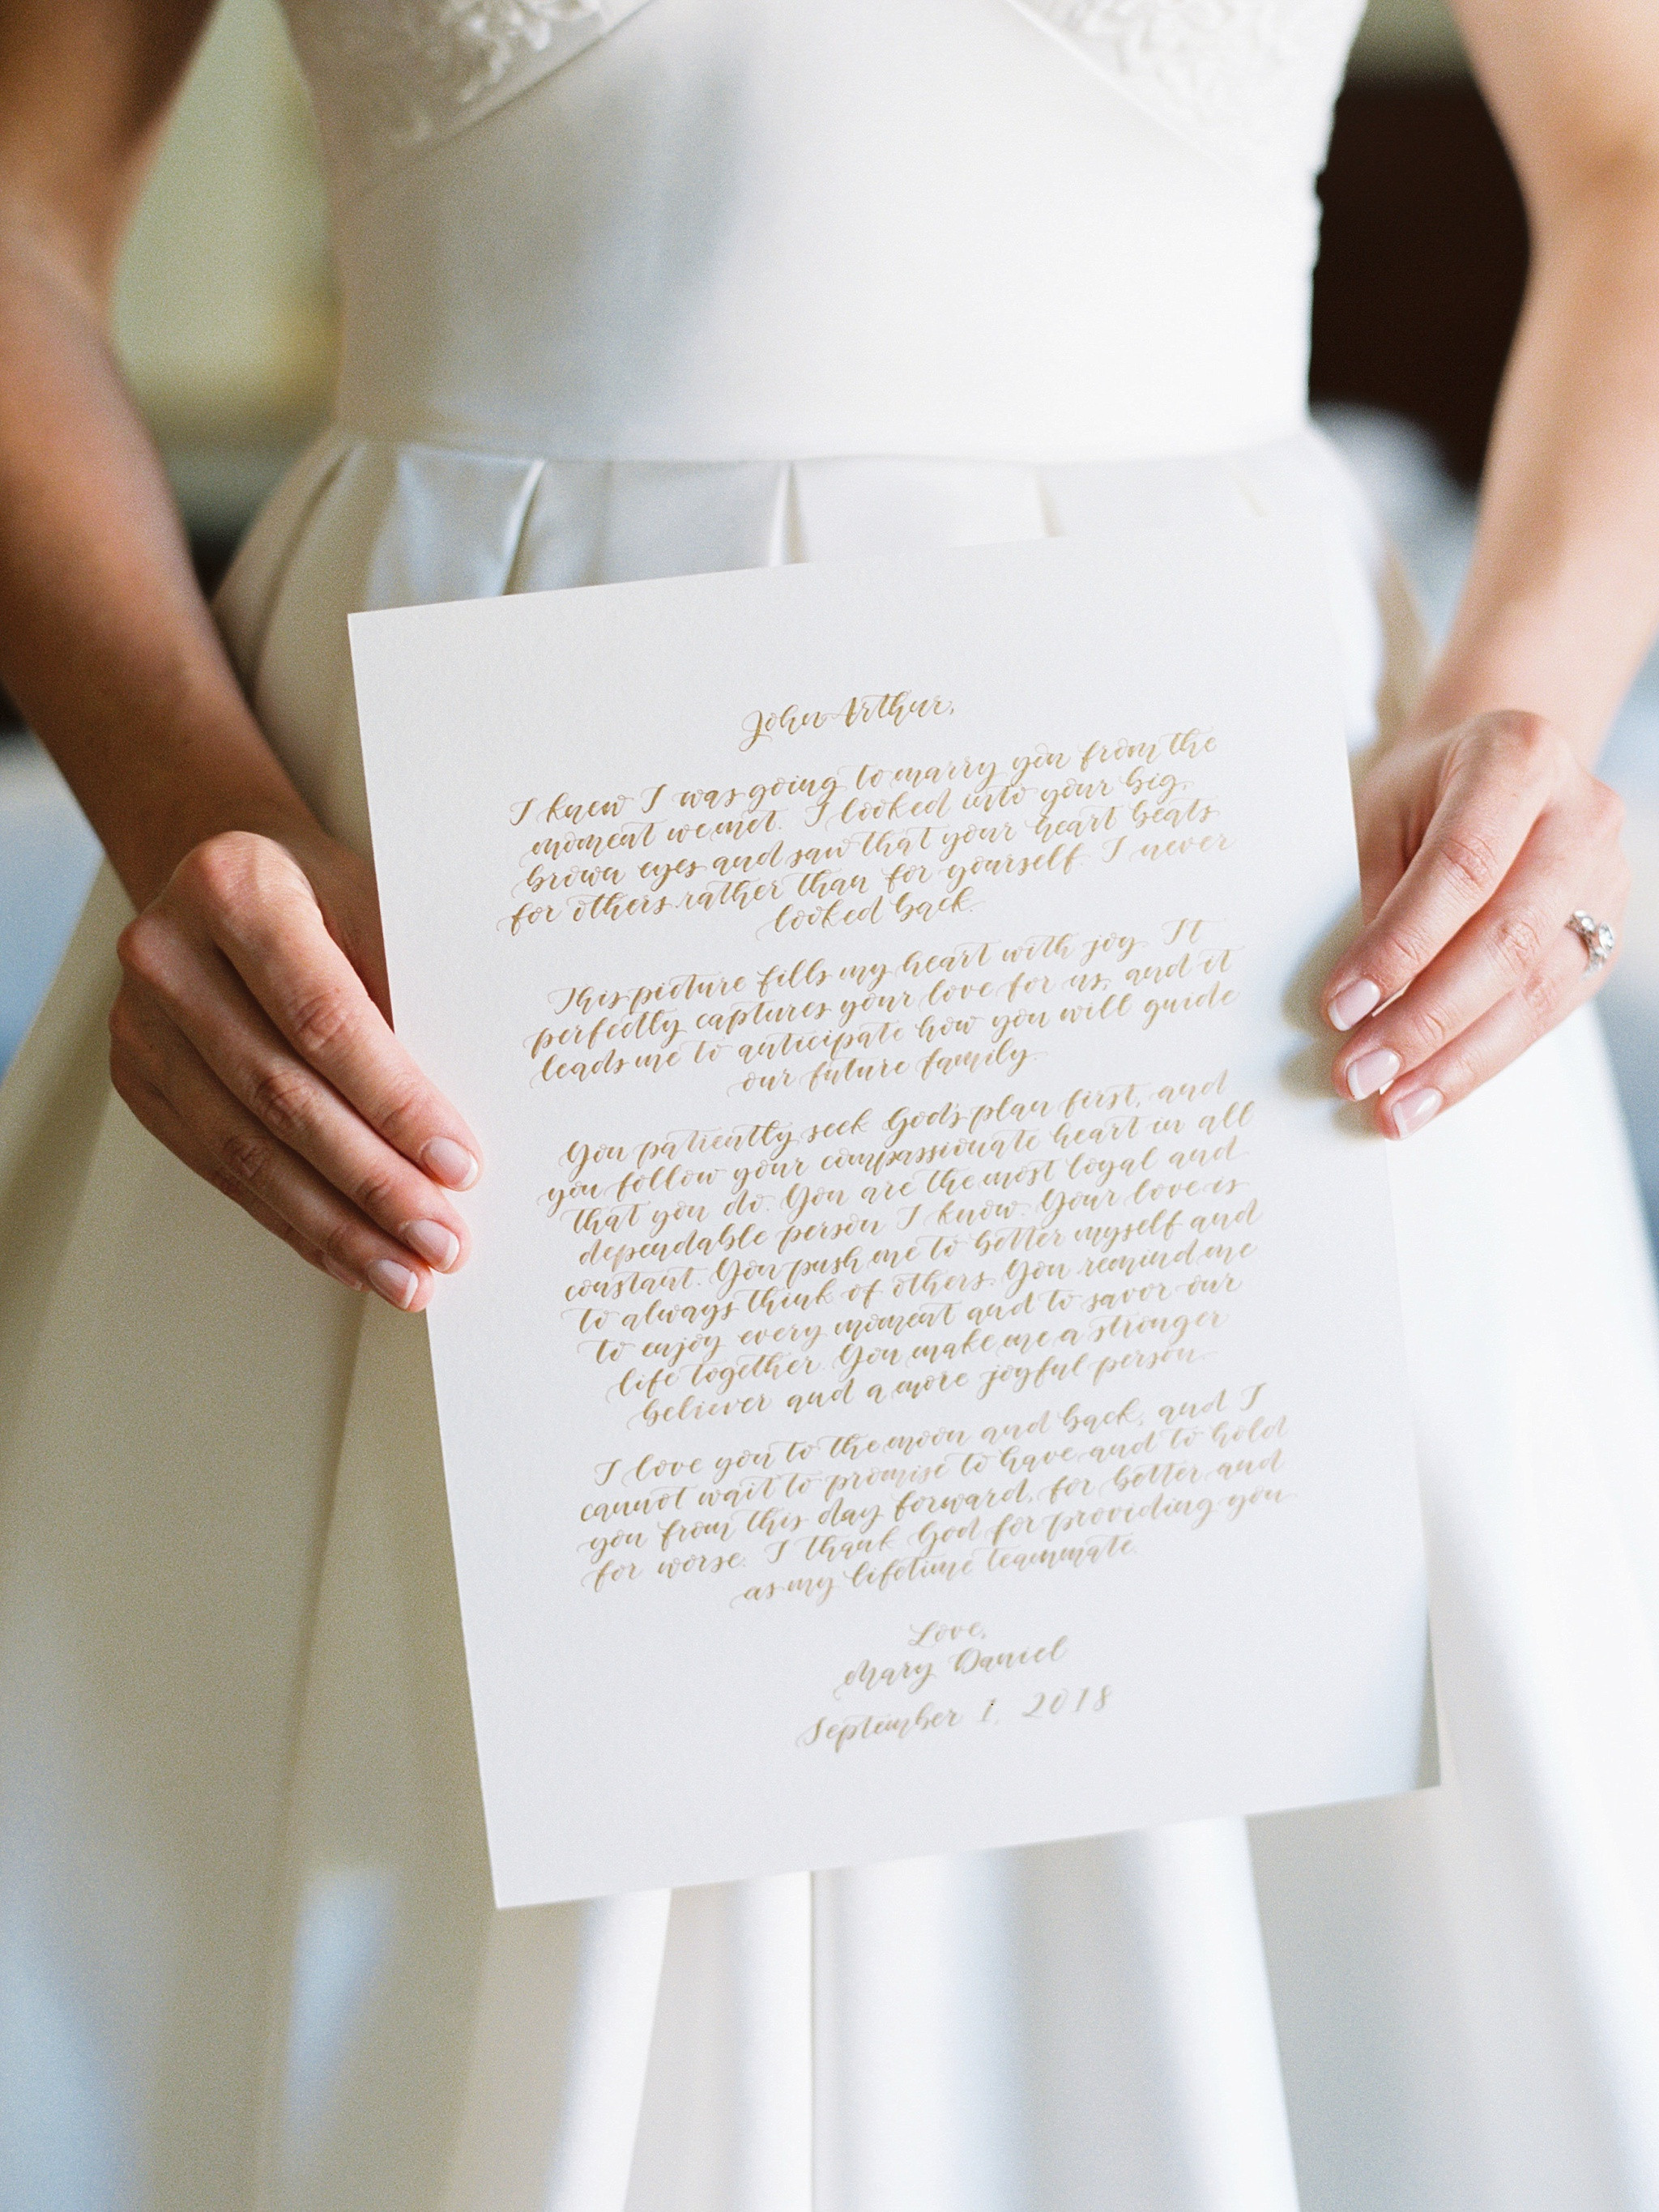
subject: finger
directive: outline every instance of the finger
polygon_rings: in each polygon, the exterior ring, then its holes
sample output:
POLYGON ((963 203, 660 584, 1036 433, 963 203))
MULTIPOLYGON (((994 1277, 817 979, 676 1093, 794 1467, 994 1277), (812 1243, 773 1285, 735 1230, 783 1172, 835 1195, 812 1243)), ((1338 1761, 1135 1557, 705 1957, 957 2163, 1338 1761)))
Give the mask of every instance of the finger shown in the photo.
POLYGON ((435 1278, 425 1264, 356 1210, 309 1165, 283 1145, 229 1092, 183 1036, 175 1032, 170 1048, 141 1072, 141 1078, 166 1101, 211 1164, 212 1180, 227 1177, 240 1196, 245 1191, 289 1226, 300 1240, 401 1310, 420 1311, 429 1300, 435 1278))
POLYGON ((188 1169, 236 1203, 264 1229, 278 1237, 310 1265, 328 1274, 349 1289, 360 1291, 364 1286, 330 1257, 302 1238, 290 1224, 219 1166, 162 1095, 148 1084, 130 1076, 117 1080, 117 1089, 138 1121, 188 1169))
POLYGON ((1459 756, 1419 846, 1376 914, 1331 975, 1325 994, 1326 1012, 1334 1026, 1344 1032, 1407 988, 1503 883, 1553 790, 1565 748, 1535 717, 1506 715, 1486 717, 1478 738, 1459 756))
POLYGON ((1564 928, 1560 947, 1553 946, 1525 981, 1440 1051, 1391 1087, 1377 1100, 1377 1124, 1386 1136, 1408 1137, 1504 1068, 1598 988, 1606 970, 1590 970, 1582 944, 1564 928))
POLYGON ((441 1185, 426 1176, 380 1135, 288 1044, 222 955, 211 947, 196 948, 179 940, 152 964, 152 986, 167 1018, 182 1032, 228 1091, 276 1139, 318 1170, 362 1213, 439 1271, 450 1272, 465 1259, 471 1241, 466 1222, 441 1185))
MULTIPOLYGON (((1559 809, 1544 814, 1497 896, 1475 915, 1399 997, 1357 1026, 1333 1060, 1333 1080, 1344 1095, 1360 1099, 1412 1073, 1526 981, 1566 933, 1566 917, 1583 902, 1588 840, 1581 811, 1559 809)), ((1591 902, 1599 915, 1622 913, 1629 870, 1615 843, 1593 859, 1599 882, 1591 902)))
POLYGON ((479 1172, 482 1148, 464 1120, 399 1042, 350 962, 328 931, 308 881, 286 854, 259 840, 219 840, 198 848, 185 865, 207 878, 200 887, 216 942, 282 1035, 394 1147, 450 1188, 469 1188, 479 1172))

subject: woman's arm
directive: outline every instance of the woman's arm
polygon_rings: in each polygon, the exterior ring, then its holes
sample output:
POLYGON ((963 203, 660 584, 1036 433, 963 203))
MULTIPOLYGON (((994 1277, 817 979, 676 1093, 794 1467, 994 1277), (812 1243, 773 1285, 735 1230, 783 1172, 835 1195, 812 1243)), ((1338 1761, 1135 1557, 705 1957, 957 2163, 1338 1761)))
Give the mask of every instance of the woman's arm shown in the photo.
POLYGON ((1551 720, 1589 768, 1659 623, 1659 11, 1650 0, 1460 0, 1459 12, 1472 58, 1517 168, 1527 202, 1533 251, 1525 306, 1495 417, 1475 553, 1455 625, 1416 722, 1445 727, 1490 709, 1522 705, 1551 720))
POLYGON ((1622 916, 1629 873, 1617 845, 1623 810, 1589 772, 1606 729, 1659 623, 1659 9, 1637 0, 1455 0, 1472 58, 1516 163, 1527 203, 1534 251, 1526 303, 1496 416, 1474 561, 1449 641, 1409 725, 1370 763, 1356 792, 1367 928, 1331 975, 1325 1005, 1334 1026, 1351 1031, 1334 1062, 1337 1086, 1353 1097, 1376 1096, 1379 1127, 1404 1136, 1489 1078, 1594 992, 1604 979, 1566 923, 1577 909, 1616 924, 1622 916))
POLYGON ((73 787, 137 908, 147 905, 193 844, 230 826, 281 830, 305 811, 247 711, 192 576, 182 530, 157 458, 122 385, 108 345, 106 315, 118 246, 168 104, 207 11, 208 0, 173 0, 167 6, 11 2, 0 25, 0 641, 7 681, 73 787))
POLYGON ((372 873, 320 830, 253 721, 196 583, 162 470, 114 366, 106 326, 120 237, 210 0, 10 0, 0 15, 0 672, 79 799, 138 912, 120 943, 125 979, 112 1016, 112 1072, 119 1092, 160 1140, 317 1266, 407 1308, 425 1304, 439 1270, 465 1256, 466 1226, 444 1188, 465 1188, 476 1175, 477 1140, 392 1037, 372 873))

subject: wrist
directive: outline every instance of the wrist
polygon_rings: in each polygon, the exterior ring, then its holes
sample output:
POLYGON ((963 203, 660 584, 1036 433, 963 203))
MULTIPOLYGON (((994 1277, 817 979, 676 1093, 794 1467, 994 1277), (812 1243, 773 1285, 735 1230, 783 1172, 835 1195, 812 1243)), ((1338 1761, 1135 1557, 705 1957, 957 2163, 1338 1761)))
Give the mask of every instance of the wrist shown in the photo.
POLYGON ((272 839, 286 847, 309 873, 313 860, 333 844, 260 738, 257 747, 177 738, 164 760, 151 756, 150 773, 140 773, 95 822, 111 862, 137 908, 145 907, 164 890, 187 854, 214 837, 238 831, 272 839))
POLYGON ((118 832, 104 839, 106 854, 136 909, 142 910, 161 895, 188 854, 216 836, 239 831, 269 838, 285 846, 305 867, 307 851, 321 841, 323 834, 308 812, 268 803, 260 795, 225 794, 216 799, 201 798, 190 804, 149 810, 137 806, 128 811, 118 832))

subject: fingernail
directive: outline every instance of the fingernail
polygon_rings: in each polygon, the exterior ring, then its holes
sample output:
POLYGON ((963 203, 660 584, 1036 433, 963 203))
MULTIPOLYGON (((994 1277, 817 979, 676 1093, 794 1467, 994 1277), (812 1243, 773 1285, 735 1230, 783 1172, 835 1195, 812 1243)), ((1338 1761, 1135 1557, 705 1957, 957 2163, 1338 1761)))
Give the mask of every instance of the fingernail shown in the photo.
POLYGON ((1391 1102, 1389 1111, 1396 1135, 1404 1138, 1419 1129, 1435 1116, 1443 1103, 1443 1095, 1436 1089, 1426 1087, 1411 1091, 1398 1100, 1391 1102))
POLYGON ((441 1270, 448 1270, 459 1255, 460 1244, 454 1234, 441 1224, 426 1219, 419 1219, 405 1224, 401 1232, 402 1240, 422 1257, 441 1270))
POLYGON ((382 1297, 402 1310, 408 1309, 418 1288, 418 1278, 414 1273, 386 1258, 377 1258, 369 1263, 365 1272, 369 1283, 382 1297))
POLYGON ((1328 1019, 1338 1031, 1346 1031, 1351 1029, 1378 1004, 1382 996, 1380 987, 1370 978, 1363 978, 1348 986, 1332 1000, 1328 1009, 1328 1019))
POLYGON ((419 1157, 437 1181, 450 1188, 463 1190, 470 1188, 479 1175, 479 1164, 471 1153, 457 1142, 441 1136, 428 1140, 419 1157))
POLYGON ((338 1264, 325 1257, 323 1263, 327 1273, 343 1286, 353 1291, 361 1291, 362 1285, 361 1280, 338 1264))
POLYGON ((1347 1070, 1347 1082, 1351 1096, 1355 1100, 1363 1099, 1384 1088, 1398 1075, 1401 1064, 1400 1054, 1389 1049, 1381 1048, 1364 1054, 1347 1070))

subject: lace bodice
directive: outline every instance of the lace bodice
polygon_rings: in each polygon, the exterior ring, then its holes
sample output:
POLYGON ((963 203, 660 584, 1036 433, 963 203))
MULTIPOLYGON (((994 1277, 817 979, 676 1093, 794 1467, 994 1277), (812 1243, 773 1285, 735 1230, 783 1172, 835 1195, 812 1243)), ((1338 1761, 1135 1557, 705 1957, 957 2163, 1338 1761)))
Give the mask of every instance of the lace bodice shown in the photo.
POLYGON ((1309 289, 1318 227, 1313 183, 1358 0, 285 0, 325 141, 343 311, 341 414, 380 437, 606 459, 899 453, 1092 458, 1212 450, 1285 434, 1304 417, 1309 289))
POLYGON ((1364 3, 1354 0, 1013 0, 1024 12, 1050 28, 1087 64, 1161 123, 1214 156, 1267 179, 1304 182, 1319 169, 1328 140, 1331 108, 1364 3))
MULTIPOLYGON (((1306 183, 1322 159, 1332 101, 1364 0, 1002 0, 1047 30, 1144 112, 1211 156, 1266 182, 1306 183)), ((415 148, 453 134, 568 61, 648 3, 645 0, 284 0, 292 37, 315 99, 331 166, 341 182, 366 181, 415 148)), ((797 6, 833 4, 833 0, 789 0, 797 6)))
POLYGON ((410 148, 448 135, 574 56, 644 3, 644 0, 283 0, 291 36, 313 95, 328 151, 349 170, 370 173, 410 148))

